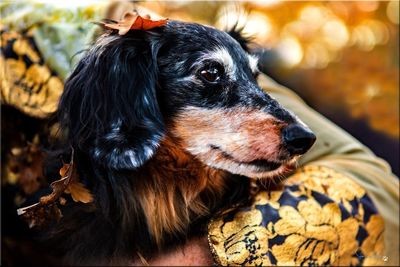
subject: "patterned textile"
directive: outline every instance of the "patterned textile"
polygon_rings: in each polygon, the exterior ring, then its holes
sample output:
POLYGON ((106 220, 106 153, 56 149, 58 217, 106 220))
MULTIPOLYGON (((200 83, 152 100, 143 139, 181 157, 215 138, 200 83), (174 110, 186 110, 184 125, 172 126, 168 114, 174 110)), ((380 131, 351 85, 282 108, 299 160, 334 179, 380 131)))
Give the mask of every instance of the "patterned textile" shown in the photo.
POLYGON ((44 61, 33 40, 30 32, 22 35, 16 32, 1 32, 2 48, 2 56, 0 56, 0 65, 3 69, 0 73, 2 102, 13 106, 19 109, 23 112, 33 117, 44 118, 56 110, 58 101, 63 89, 63 82, 54 71, 50 70, 44 61))
POLYGON ((92 3, 83 1, 78 5, 58 5, 55 3, 45 3, 23 0, 21 1, 7 1, 0 5, 2 15, 0 21, 1 30, 6 31, 13 31, 21 33, 29 32, 42 56, 47 65, 60 76, 61 79, 65 79, 75 63, 78 61, 82 51, 88 48, 96 33, 99 28, 93 23, 102 19, 107 5, 107 1, 92 3))
POLYGON ((0 21, 1 39, 0 72, 1 98, 2 104, 12 105, 28 115, 37 118, 44 118, 56 110, 58 101, 63 89, 63 81, 67 76, 84 51, 96 35, 96 25, 90 22, 101 20, 105 4, 103 3, 66 8, 59 8, 54 5, 28 1, 12 2, 0 4, 2 16, 0 21))
POLYGON ((228 211, 220 217, 213 220, 209 225, 209 242, 216 262, 220 265, 251 265, 266 266, 271 265, 284 266, 305 265, 312 266, 331 265, 335 266, 342 265, 350 266, 361 265, 366 266, 375 265, 382 266, 387 259, 383 256, 384 250, 383 234, 384 226, 382 217, 378 214, 371 200, 363 189, 347 177, 333 170, 323 167, 304 167, 287 180, 283 190, 275 191, 261 191, 255 197, 251 207, 228 211))

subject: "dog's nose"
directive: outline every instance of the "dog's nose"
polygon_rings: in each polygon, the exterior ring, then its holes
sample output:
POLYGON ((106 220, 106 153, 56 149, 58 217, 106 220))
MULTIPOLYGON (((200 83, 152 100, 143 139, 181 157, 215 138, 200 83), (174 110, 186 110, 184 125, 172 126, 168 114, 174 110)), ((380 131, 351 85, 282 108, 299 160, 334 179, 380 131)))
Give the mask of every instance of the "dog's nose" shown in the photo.
POLYGON ((309 129, 299 124, 295 123, 288 126, 283 129, 282 134, 283 142, 286 148, 291 155, 299 155, 303 154, 309 150, 314 143, 316 139, 316 137, 313 132, 309 129))

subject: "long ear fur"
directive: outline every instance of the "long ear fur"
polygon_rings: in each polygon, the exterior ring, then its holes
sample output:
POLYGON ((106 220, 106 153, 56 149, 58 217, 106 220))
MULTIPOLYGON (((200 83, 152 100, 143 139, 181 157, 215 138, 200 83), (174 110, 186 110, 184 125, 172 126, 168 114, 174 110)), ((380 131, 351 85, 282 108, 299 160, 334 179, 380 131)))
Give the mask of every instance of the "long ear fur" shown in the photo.
POLYGON ((74 146, 83 151, 87 151, 97 164, 103 165, 114 170, 124 170, 137 168, 144 164, 154 153, 164 133, 164 125, 157 101, 156 93, 157 75, 157 68, 156 59, 159 46, 157 42, 151 40, 152 36, 144 32, 131 32, 123 36, 107 34, 101 37, 80 61, 75 69, 65 83, 65 89, 59 105, 59 114, 62 125, 68 132, 69 140, 74 146))
POLYGON ((251 44, 254 38, 251 36, 247 36, 243 33, 243 29, 245 28, 239 26, 237 21, 230 29, 225 30, 229 35, 239 43, 243 50, 244 50, 247 52, 251 52, 250 49, 249 45, 251 44))

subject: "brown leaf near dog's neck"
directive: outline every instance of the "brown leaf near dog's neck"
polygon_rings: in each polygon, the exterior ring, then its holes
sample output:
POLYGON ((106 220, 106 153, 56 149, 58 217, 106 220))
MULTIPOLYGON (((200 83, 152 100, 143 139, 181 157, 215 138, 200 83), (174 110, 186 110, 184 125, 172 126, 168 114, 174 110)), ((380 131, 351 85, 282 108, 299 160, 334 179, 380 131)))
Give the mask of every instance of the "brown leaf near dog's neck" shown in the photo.
POLYGON ((141 179, 147 182, 142 184, 139 191, 144 195, 138 198, 142 207, 151 233, 156 243, 160 245, 163 241, 162 238, 165 233, 182 233, 186 231, 192 219, 199 216, 206 216, 209 212, 209 207, 216 203, 206 203, 199 195, 207 192, 209 201, 214 198, 216 202, 221 197, 225 190, 224 182, 225 172, 209 168, 185 151, 169 138, 166 138, 162 143, 159 150, 152 161, 146 166, 152 177, 142 177, 141 179))
MULTIPOLYGON (((76 172, 75 174, 74 172, 74 178, 70 180, 64 192, 67 193, 71 194, 72 199, 76 202, 89 203, 93 201, 93 197, 89 190, 81 183, 78 181, 76 172)), ((65 177, 68 173, 69 169, 73 167, 71 162, 71 164, 64 164, 62 168, 59 171, 59 175, 60 173, 61 177, 65 177)))
MULTIPOLYGON (((71 179, 66 188, 64 192, 70 194, 71 194, 72 199, 76 202, 89 203, 93 201, 93 197, 89 190, 81 183, 78 181, 76 172, 75 174, 74 172, 74 179, 71 179)), ((62 168, 59 171, 59 175, 60 173, 61 177, 65 177, 69 170, 69 168, 73 168, 72 164, 64 164, 62 168)))
MULTIPOLYGON (((48 195, 41 197, 38 203, 25 207, 21 208, 17 210, 18 215, 20 215, 28 222, 30 227, 39 226, 43 226, 54 220, 58 221, 62 216, 61 212, 58 207, 56 202, 61 199, 61 195, 64 193, 70 193, 74 201, 77 202, 89 203, 93 201, 93 197, 88 189, 85 188, 83 184, 79 182, 73 160, 74 151, 72 149, 72 154, 70 163, 64 165, 59 171, 61 178, 51 183, 52 192, 48 195)), ((65 203, 65 198, 61 201, 65 203)))
POLYGON ((61 177, 65 177, 66 176, 68 171, 71 166, 71 164, 63 164, 63 166, 59 171, 59 173, 61 177))
POLYGON ((67 193, 71 194, 72 199, 76 202, 89 203, 93 201, 93 197, 89 190, 81 183, 77 181, 72 181, 68 186, 65 191, 65 193, 67 193))

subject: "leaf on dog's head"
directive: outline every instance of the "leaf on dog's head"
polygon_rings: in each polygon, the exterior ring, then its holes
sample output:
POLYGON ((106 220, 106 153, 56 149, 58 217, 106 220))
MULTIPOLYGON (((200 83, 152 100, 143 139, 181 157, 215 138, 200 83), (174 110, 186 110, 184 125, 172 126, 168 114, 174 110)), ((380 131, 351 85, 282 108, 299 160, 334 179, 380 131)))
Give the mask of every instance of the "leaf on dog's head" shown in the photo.
POLYGON ((149 15, 146 15, 143 17, 137 14, 137 12, 126 12, 122 20, 118 22, 112 23, 103 22, 99 23, 102 27, 107 29, 118 30, 118 35, 124 35, 131 30, 144 30, 144 31, 163 26, 167 23, 167 19, 161 20, 151 20, 149 15))

